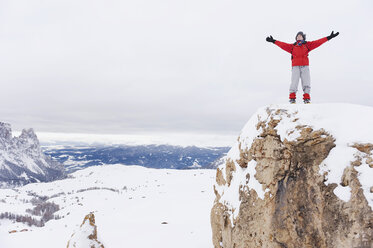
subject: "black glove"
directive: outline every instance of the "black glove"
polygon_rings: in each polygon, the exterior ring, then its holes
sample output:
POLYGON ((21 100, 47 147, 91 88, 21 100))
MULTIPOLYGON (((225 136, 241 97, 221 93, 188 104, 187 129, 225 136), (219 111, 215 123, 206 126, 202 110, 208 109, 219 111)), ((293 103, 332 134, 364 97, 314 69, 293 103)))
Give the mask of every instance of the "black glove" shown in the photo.
POLYGON ((328 41, 329 39, 330 41, 333 37, 334 38, 339 35, 339 32, 338 32, 334 34, 334 32, 333 30, 329 36, 327 36, 328 41))
POLYGON ((266 38, 266 41, 269 42, 275 43, 276 40, 272 38, 274 37, 270 36, 266 38))

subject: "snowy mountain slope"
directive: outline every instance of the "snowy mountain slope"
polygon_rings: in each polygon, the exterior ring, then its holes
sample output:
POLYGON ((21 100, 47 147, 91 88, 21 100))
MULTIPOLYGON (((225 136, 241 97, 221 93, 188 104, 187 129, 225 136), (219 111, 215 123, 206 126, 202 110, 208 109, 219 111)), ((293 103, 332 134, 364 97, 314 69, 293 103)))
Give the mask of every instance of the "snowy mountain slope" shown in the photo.
MULTIPOLYGON (((27 247, 65 247, 72 234, 78 230, 85 216, 91 212, 95 214, 98 237, 105 247, 182 247, 212 247, 211 240, 211 231, 209 215, 213 198, 212 187, 215 176, 215 170, 189 170, 151 169, 138 166, 126 166, 118 164, 90 167, 71 174, 70 178, 47 183, 35 183, 13 189, 0 189, 0 211, 8 211, 20 215, 25 215, 29 213, 26 209, 34 208, 30 200, 37 198, 58 205, 60 210, 52 214, 61 218, 49 220, 43 227, 29 226, 24 224, 3 219, 0 220, 0 246, 9 248, 22 247, 28 243, 27 247), (21 232, 24 228, 29 230, 21 232), (17 231, 9 234, 12 230, 17 231)), ((34 218, 40 219, 42 217, 33 215, 34 218)))
POLYGON ((44 181, 50 181, 64 176, 64 167, 59 163, 54 161, 43 153, 40 147, 37 137, 32 129, 24 129, 18 137, 12 137, 12 132, 9 124, 0 122, 0 183, 7 184, 23 184, 31 182, 44 181))

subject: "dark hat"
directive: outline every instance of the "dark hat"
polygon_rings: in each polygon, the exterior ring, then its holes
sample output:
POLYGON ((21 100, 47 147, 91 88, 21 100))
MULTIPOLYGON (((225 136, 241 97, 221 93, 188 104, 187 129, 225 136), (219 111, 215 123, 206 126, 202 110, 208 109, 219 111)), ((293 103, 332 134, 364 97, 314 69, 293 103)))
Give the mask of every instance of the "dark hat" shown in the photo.
POLYGON ((297 36, 300 35, 302 35, 304 42, 306 39, 306 34, 305 34, 301 31, 299 31, 295 37, 295 40, 297 40, 297 36))

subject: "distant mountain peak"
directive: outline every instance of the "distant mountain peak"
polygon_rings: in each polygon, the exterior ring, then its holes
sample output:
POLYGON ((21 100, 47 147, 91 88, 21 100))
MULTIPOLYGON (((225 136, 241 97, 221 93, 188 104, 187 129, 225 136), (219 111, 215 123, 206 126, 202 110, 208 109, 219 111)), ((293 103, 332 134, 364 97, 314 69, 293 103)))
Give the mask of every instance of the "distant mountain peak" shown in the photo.
POLYGON ((62 164, 53 160, 42 152, 37 136, 32 128, 27 129, 23 129, 21 134, 17 137, 13 137, 12 134, 11 125, 0 121, 0 182, 13 185, 24 184, 32 182, 46 181, 50 181, 61 178, 65 175, 65 170, 62 164))
POLYGON ((20 137, 25 138, 30 138, 34 140, 38 141, 37 137, 33 129, 34 128, 30 128, 28 129, 23 129, 20 136, 18 137, 22 138, 20 137))
POLYGON ((3 140, 10 140, 12 137, 12 133, 10 124, 2 122, 0 122, 0 141, 3 140))

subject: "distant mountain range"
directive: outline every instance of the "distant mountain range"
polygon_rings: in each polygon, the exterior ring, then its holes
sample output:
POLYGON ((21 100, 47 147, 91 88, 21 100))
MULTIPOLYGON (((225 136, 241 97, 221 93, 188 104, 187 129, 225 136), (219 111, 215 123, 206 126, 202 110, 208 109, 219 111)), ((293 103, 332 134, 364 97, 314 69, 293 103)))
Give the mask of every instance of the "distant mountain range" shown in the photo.
POLYGON ((123 145, 111 145, 109 146, 87 146, 43 147, 44 152, 55 160, 64 165, 68 173, 87 167, 108 164, 113 164, 138 165, 150 168, 168 168, 177 169, 216 168, 216 161, 225 156, 230 147, 216 147, 204 148, 193 146, 184 147, 180 146, 164 145, 139 145, 135 146, 123 145))
POLYGON ((80 144, 66 145, 51 145, 41 146, 37 137, 32 129, 23 129, 19 136, 13 137, 10 124, 0 122, 0 187, 8 185, 21 185, 33 182, 45 182, 63 178, 69 173, 91 166, 99 166, 105 164, 113 164, 136 165, 151 168, 184 169, 204 169, 215 168, 219 165, 229 149, 229 147, 199 147, 195 146, 155 145, 84 145, 80 144))

